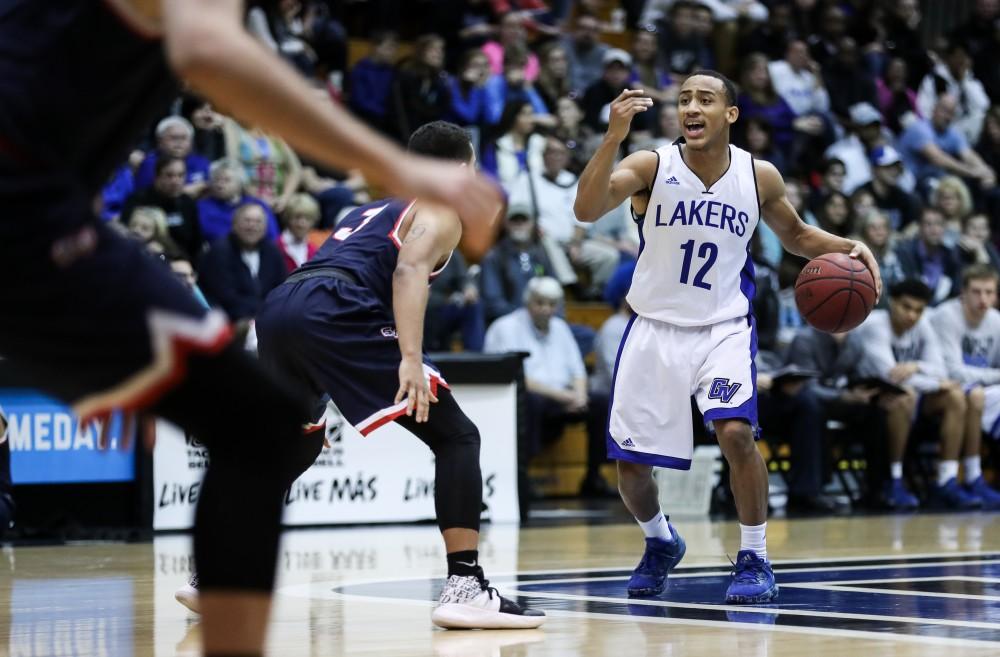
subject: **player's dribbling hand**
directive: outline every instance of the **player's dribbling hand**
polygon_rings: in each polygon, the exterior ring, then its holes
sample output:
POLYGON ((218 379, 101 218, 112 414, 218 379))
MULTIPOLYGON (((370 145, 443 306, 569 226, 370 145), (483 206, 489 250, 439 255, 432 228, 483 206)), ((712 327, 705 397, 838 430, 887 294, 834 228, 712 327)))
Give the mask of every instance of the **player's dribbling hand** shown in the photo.
POLYGON ((868 246, 861 242, 855 242, 853 249, 849 252, 849 257, 858 259, 868 267, 873 277, 876 288, 876 304, 881 297, 882 291, 882 281, 879 267, 875 257, 868 246))
POLYGON ((653 104, 652 99, 645 95, 644 91, 640 89, 625 89, 611 104, 607 137, 621 143, 627 137, 633 117, 638 113, 647 111, 653 104))
POLYGON ((418 360, 405 359, 400 363, 399 374, 400 385, 395 397, 394 403, 399 403, 405 399, 407 403, 406 415, 415 417, 416 422, 421 423, 427 421, 429 413, 429 405, 438 401, 437 397, 430 391, 427 377, 424 372, 423 363, 418 360))

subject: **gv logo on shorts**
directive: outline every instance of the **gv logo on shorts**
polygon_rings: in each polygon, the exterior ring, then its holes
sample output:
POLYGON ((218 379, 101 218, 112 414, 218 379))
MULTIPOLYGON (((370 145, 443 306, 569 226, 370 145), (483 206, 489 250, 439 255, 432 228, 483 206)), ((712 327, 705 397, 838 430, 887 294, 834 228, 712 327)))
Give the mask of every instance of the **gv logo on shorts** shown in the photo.
POLYGON ((725 403, 729 403, 738 390, 741 388, 742 384, 738 382, 732 384, 728 378, 715 378, 711 384, 708 394, 708 399, 720 399, 725 403))

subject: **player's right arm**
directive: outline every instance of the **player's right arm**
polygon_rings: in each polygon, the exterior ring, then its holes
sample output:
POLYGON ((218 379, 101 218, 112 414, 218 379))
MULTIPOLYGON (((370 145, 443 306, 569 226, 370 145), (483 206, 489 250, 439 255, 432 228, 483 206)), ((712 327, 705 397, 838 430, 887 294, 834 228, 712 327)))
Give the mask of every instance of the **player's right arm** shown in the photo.
POLYGON ((477 234, 488 233, 492 238, 492 226, 503 204, 499 188, 467 167, 408 154, 352 117, 347 111, 330 102, 320 100, 302 77, 243 29, 243 0, 161 0, 160 9, 168 61, 176 73, 218 108, 239 118, 246 125, 256 126, 285 138, 297 152, 337 169, 360 169, 368 180, 396 195, 425 198, 450 205, 461 215, 468 242, 477 243, 477 234))
POLYGON ((643 95, 644 91, 627 89, 611 103, 609 126, 602 142, 580 176, 574 209, 577 219, 584 222, 593 222, 620 205, 629 197, 649 188, 656 174, 657 157, 652 151, 639 151, 626 157, 615 168, 615 161, 622 142, 627 137, 632 119, 635 115, 652 107, 652 100, 643 95))
POLYGON ((407 400, 407 415, 415 415, 416 422, 426 422, 430 403, 438 401, 431 392, 423 368, 423 329, 429 293, 429 278, 434 269, 458 244, 461 231, 459 222, 450 209, 419 203, 412 209, 412 220, 403 238, 392 280, 393 310, 401 356, 399 372, 400 385, 394 403, 407 400))

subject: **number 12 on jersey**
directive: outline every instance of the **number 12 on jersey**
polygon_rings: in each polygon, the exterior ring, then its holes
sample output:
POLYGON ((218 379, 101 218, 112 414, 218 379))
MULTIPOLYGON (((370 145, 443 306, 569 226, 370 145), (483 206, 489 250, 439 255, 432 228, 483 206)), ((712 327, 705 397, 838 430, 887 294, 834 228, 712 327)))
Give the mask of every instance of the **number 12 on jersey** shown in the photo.
MULTIPOLYGON (((703 280, 716 261, 718 253, 718 248, 716 244, 709 242, 702 242, 697 250, 697 257, 704 261, 694 277, 692 285, 707 290, 711 290, 711 284, 703 280)), ((679 246, 684 253, 680 279, 680 283, 688 285, 692 261, 695 251, 695 240, 689 240, 679 246)))

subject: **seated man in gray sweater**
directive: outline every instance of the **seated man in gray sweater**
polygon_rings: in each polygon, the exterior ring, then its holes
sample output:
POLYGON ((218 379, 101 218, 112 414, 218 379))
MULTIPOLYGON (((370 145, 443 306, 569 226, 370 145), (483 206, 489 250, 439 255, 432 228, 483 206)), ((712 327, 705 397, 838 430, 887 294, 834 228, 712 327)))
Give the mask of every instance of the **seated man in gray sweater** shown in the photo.
POLYGON ((1000 313, 995 308, 998 290, 998 272, 988 265, 974 265, 963 271, 960 297, 945 302, 934 311, 931 320, 940 342, 949 377, 958 381, 966 391, 968 417, 962 455, 963 474, 966 490, 982 499, 984 508, 1000 508, 1000 494, 986 483, 982 475, 981 460, 981 439, 984 431, 995 438, 1000 436, 1000 313))
MULTIPOLYGON (((955 509, 975 508, 982 505, 982 498, 968 491, 958 483, 958 459, 967 435, 966 427, 969 416, 965 391, 959 382, 949 378, 937 336, 924 312, 933 295, 929 287, 917 279, 905 279, 890 287, 890 306, 888 310, 875 310, 857 330, 864 353, 859 365, 859 374, 919 396, 917 417, 940 417, 940 453, 937 481, 931 492, 931 497, 938 505, 955 509)), ((902 487, 902 462, 905 446, 890 445, 890 467, 894 487, 902 487)))
POLYGON ((857 332, 830 334, 807 326, 797 333, 790 346, 786 360, 790 364, 819 374, 810 384, 820 401, 824 419, 835 420, 844 424, 849 434, 864 445, 867 464, 865 505, 902 510, 917 508, 919 501, 902 484, 901 475, 890 479, 887 454, 891 452, 895 470, 901 471, 901 462, 916 405, 916 396, 870 385, 851 385, 852 380, 858 380, 858 363, 862 360, 864 349, 857 332))

